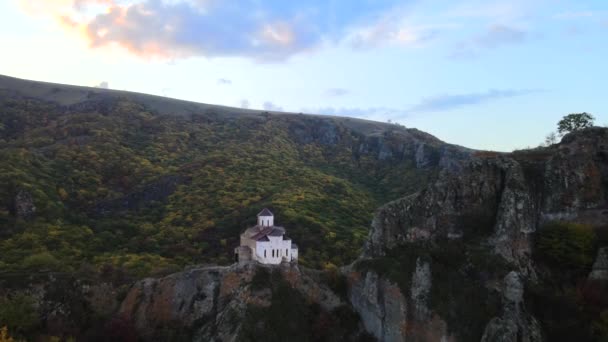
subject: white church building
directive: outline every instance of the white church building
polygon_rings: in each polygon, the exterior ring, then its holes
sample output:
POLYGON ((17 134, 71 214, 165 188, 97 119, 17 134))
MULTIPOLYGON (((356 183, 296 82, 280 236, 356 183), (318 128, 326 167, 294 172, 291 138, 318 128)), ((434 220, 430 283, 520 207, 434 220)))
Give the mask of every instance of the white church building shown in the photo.
POLYGON ((298 256, 298 248, 295 243, 292 243, 291 239, 285 236, 285 228, 274 225, 274 215, 265 207, 257 216, 257 225, 246 229, 240 236, 240 246, 235 249, 235 256, 239 263, 247 262, 251 260, 254 260, 264 264, 279 264, 284 261, 291 262, 297 262, 298 256))

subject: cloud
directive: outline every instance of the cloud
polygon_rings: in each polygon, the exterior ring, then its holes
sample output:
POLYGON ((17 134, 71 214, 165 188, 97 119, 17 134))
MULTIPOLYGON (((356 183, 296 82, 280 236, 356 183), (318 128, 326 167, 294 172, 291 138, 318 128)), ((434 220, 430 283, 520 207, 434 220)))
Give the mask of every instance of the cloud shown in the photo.
POLYGON ((217 84, 220 85, 231 85, 232 83, 232 81, 228 79, 223 78, 219 78, 217 81, 217 84))
POLYGON ((421 102, 411 107, 406 111, 409 113, 420 113, 444 111, 469 105, 475 105, 488 102, 499 99, 517 97, 539 92, 541 90, 529 90, 531 89, 515 90, 511 89, 503 90, 492 89, 485 92, 479 93, 458 94, 454 95, 446 94, 431 97, 423 99, 421 102))
POLYGON ((412 19, 402 10, 395 10, 387 13, 369 24, 356 27, 349 33, 345 39, 352 47, 365 49, 372 48, 384 45, 391 45, 413 47, 419 46, 437 37, 439 31, 438 26, 430 25, 416 25, 412 19))
POLYGON ((330 3, 320 0, 313 0, 304 2, 277 0, 260 1, 256 0, 229 1, 203 0, 21 0, 24 9, 30 13, 50 15, 59 20, 65 28, 82 33, 92 47, 120 46, 137 55, 147 58, 175 59, 194 56, 217 57, 244 57, 265 62, 282 61, 296 54, 311 51, 329 42, 334 43, 343 40, 352 27, 359 25, 402 2, 395 0, 385 0, 370 2, 358 2, 334 1, 330 3))
POLYGON ((239 102, 239 107, 245 109, 249 109, 250 107, 250 102, 246 99, 244 99, 239 102))
POLYGON ((339 97, 344 96, 350 93, 351 92, 347 89, 343 88, 329 88, 331 89, 327 89, 325 93, 327 96, 334 97, 339 97))
POLYGON ((528 95, 543 91, 530 89, 515 90, 511 89, 501 90, 492 89, 485 92, 452 95, 446 94, 434 96, 422 99, 419 103, 407 108, 373 107, 366 108, 354 107, 328 107, 302 108, 300 112, 335 116, 352 117, 378 121, 389 121, 401 120, 413 116, 426 113, 446 111, 462 107, 476 105, 502 99, 528 95))
POLYGON ((171 1, 157 0, 62 0, 50 1, 36 0, 24 1, 27 5, 23 7, 30 13, 48 13, 61 21, 65 28, 82 32, 92 47, 98 47, 118 45, 137 55, 148 58, 159 58, 168 59, 195 56, 217 57, 222 56, 239 56, 262 60, 282 60, 292 55, 312 48, 321 42, 321 36, 315 25, 310 24, 310 17, 302 14, 297 6, 277 6, 278 10, 265 6, 258 1, 248 0, 236 2, 210 0, 175 0, 171 1))
POLYGON ((263 103, 263 109, 267 111, 283 111, 283 108, 272 103, 273 102, 267 101, 263 103))
POLYGON ((340 1, 309 0, 304 1, 265 0, 220 1, 216 0, 21 0, 23 8, 30 13, 49 15, 60 21, 65 28, 80 33, 92 47, 121 46, 134 54, 146 58, 177 59, 195 56, 214 57, 243 57, 263 62, 276 62, 283 61, 297 54, 306 53, 328 45, 338 45, 345 42, 357 47, 371 47, 387 44, 415 46, 434 37, 436 31, 431 27, 415 25, 405 19, 408 13, 407 5, 417 0, 340 1))
POLYGON ((107 81, 103 81, 101 82, 97 85, 95 87, 104 89, 108 89, 109 87, 109 85, 107 81))
POLYGON ((565 12, 559 13, 553 16, 553 18, 558 19, 569 19, 586 18, 593 17, 595 13, 592 11, 572 11, 570 12, 565 12))
POLYGON ((470 39, 457 44, 449 57, 458 59, 465 58, 472 58, 478 56, 482 50, 493 49, 506 45, 513 45, 523 43, 528 38, 529 34, 527 31, 503 24, 496 24, 490 26, 482 33, 470 39))
POLYGON ((476 41, 478 45, 486 48, 493 48, 497 47, 501 45, 511 44, 515 44, 523 42, 527 36, 527 32, 511 27, 504 25, 493 25, 483 34, 477 37, 476 41))

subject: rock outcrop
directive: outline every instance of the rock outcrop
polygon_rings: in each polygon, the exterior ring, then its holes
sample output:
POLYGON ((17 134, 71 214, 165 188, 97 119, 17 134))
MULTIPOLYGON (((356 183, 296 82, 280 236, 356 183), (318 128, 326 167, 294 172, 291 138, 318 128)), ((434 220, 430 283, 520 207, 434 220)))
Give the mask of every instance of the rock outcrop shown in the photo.
MULTIPOLYGON (((481 152, 474 154, 472 160, 460 164, 458 168, 444 169, 435 183, 420 192, 387 204, 376 212, 362 258, 355 265, 371 260, 385 260, 398 257, 394 250, 416 246, 423 251, 441 249, 452 244, 459 244, 466 255, 473 255, 478 247, 487 248, 504 262, 504 271, 511 270, 502 278, 498 278, 501 272, 481 273, 483 286, 501 302, 500 314, 493 317, 486 317, 485 327, 478 337, 485 341, 542 341, 541 325, 524 308, 523 299, 524 283, 537 281, 537 274, 532 258, 533 238, 540 226, 552 220, 566 220, 600 226, 608 224, 606 193, 608 186, 608 129, 592 128, 567 135, 561 143, 550 147, 515 152, 508 154, 481 152)), ((435 273, 431 272, 436 258, 431 257, 428 264, 416 259, 416 267, 401 270, 403 279, 411 279, 411 287, 391 288, 386 288, 391 276, 368 270, 360 273, 351 284, 351 297, 354 307, 361 316, 372 321, 365 325, 375 337, 383 341, 404 340, 428 341, 463 340, 453 333, 456 327, 434 307, 426 305, 432 297, 435 273), (390 317, 399 317, 399 321, 387 320, 386 303, 368 298, 385 298, 387 291, 395 298, 400 298, 401 314, 392 312, 390 317), (447 323, 447 329, 434 337, 411 333, 411 329, 404 329, 399 339, 390 334, 396 326, 417 327, 417 331, 441 331, 436 322, 447 323)), ((606 251, 601 249, 589 278, 606 277, 606 251)), ((462 272, 481 269, 482 260, 467 258, 465 264, 455 265, 462 272)))
MULTIPOLYGON (((322 312, 331 312, 346 303, 318 279, 314 271, 304 271, 296 264, 285 263, 279 266, 262 265, 252 262, 245 264, 237 264, 227 267, 206 267, 196 268, 158 279, 149 278, 138 282, 131 287, 119 310, 120 315, 131 319, 139 336, 145 340, 151 341, 166 338, 168 330, 178 334, 182 338, 198 341, 235 341, 243 337, 243 324, 247 323, 250 308, 270 308, 275 300, 272 287, 278 282, 285 282, 291 288, 305 298, 308 303, 313 303, 321 308, 322 312), (259 272, 280 274, 280 278, 259 279, 259 272)), ((296 320, 305 318, 295 315, 302 308, 292 308, 290 312, 284 312, 285 316, 296 320)))
POLYGON ((403 243, 429 240, 439 238, 460 239, 465 235, 491 235, 491 240, 496 251, 506 259, 521 266, 525 273, 529 273, 530 235, 536 229, 535 204, 529 192, 522 167, 514 160, 504 155, 491 158, 477 158, 466 164, 458 174, 445 172, 436 183, 421 192, 388 204, 378 211, 372 224, 372 228, 366 249, 366 256, 383 255, 385 249, 389 249, 403 243))
POLYGON ((361 130, 361 124, 349 119, 340 122, 329 120, 325 118, 311 117, 290 123, 290 132, 296 140, 303 144, 317 143, 331 146, 341 143, 349 146, 352 151, 353 157, 358 159, 362 156, 367 155, 382 161, 394 160, 399 161, 409 160, 417 169, 446 168, 457 168, 461 161, 468 159, 473 151, 463 147, 447 144, 431 135, 416 129, 410 129, 396 125, 388 128, 378 126, 376 131, 361 130), (351 127, 353 131, 346 129, 351 127))
POLYGON ((407 309, 406 300, 400 291, 398 286, 383 278, 374 272, 367 272, 362 279, 358 279, 362 274, 354 272, 349 274, 349 280, 353 285, 350 291, 349 299, 356 311, 360 313, 364 325, 367 331, 380 340, 387 341, 405 341, 405 327, 407 320, 407 309))
POLYGON ((14 201, 14 209, 16 217, 22 219, 30 219, 35 215, 36 211, 36 207, 34 201, 30 192, 26 190, 22 189, 17 192, 14 201))
POLYGON ((516 272, 512 270, 505 278, 503 284, 503 311, 502 316, 492 318, 487 325, 482 338, 481 342, 533 342, 542 341, 542 336, 540 326, 536 319, 526 312, 523 306, 524 285, 520 275, 516 272))
POLYGON ((603 247, 598 250, 597 256, 593 265, 591 273, 589 275, 589 279, 596 280, 608 280, 608 247, 603 247))

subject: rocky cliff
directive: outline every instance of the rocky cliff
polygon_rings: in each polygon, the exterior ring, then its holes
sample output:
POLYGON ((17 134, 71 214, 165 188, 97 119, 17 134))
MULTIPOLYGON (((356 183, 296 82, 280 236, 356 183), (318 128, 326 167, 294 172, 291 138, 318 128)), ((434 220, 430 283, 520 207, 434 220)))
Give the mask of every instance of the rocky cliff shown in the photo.
MULTIPOLYGON (((550 147, 504 154, 479 153, 456 172, 443 172, 434 184, 416 194, 388 203, 376 212, 364 254, 358 262, 345 269, 351 284, 349 294, 354 307, 361 315, 367 329, 378 339, 388 341, 437 341, 460 340, 505 341, 541 341, 543 329, 524 301, 524 290, 530 284, 541 284, 550 277, 556 278, 544 264, 536 265, 534 256, 542 253, 534 249, 539 236, 551 236, 552 232, 538 231, 556 220, 582 224, 600 236, 608 223, 606 195, 608 176, 608 129, 594 128, 565 136, 561 143, 550 147)), ((602 274, 605 256, 600 252, 590 277, 595 278, 602 274)), ((602 242, 596 238, 594 248, 602 242)), ((552 252, 551 246, 541 250, 552 252)), ((559 267, 565 270, 567 265, 563 263, 559 267)))
POLYGON ((267 341, 346 340, 362 340, 367 336, 355 313, 349 309, 347 302, 326 285, 322 272, 302 269, 296 264, 285 263, 279 266, 266 266, 255 263, 225 267, 209 267, 197 268, 158 279, 145 279, 132 286, 122 303, 118 315, 131 321, 139 337, 149 341, 181 339, 199 341, 247 341, 263 340, 267 341))

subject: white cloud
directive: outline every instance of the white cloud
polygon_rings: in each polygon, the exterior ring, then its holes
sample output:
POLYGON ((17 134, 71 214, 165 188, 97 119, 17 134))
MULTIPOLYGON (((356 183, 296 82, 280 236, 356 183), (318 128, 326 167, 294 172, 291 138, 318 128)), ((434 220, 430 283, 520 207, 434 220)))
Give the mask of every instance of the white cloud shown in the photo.
POLYGON ((344 96, 350 93, 351 92, 347 89, 343 88, 330 88, 331 89, 327 89, 325 92, 326 95, 332 97, 339 97, 344 96))
POLYGON ((356 48, 371 48, 387 44, 392 45, 412 47, 418 46, 435 38, 439 31, 439 26, 425 24, 421 25, 415 24, 414 20, 401 10, 397 10, 386 14, 370 24, 353 28, 344 40, 356 48))
POLYGON ((109 85, 107 81, 103 81, 101 82, 97 85, 95 87, 104 89, 108 89, 109 87, 109 85))
POLYGON ((283 111, 283 108, 279 106, 278 106, 273 103, 269 101, 267 101, 263 103, 263 109, 267 111, 283 111))
POLYGON ((507 45, 513 45, 522 43, 528 39, 529 33, 522 29, 515 27, 502 24, 496 24, 490 26, 482 33, 468 40, 458 43, 448 57, 459 59, 476 58, 483 49, 492 49, 507 45))
POLYGON ((408 109, 407 112, 412 113, 418 113, 435 112, 449 110, 460 107, 470 105, 474 105, 500 99, 509 98, 527 95, 540 92, 540 90, 528 89, 505 89, 501 90, 497 89, 491 89, 485 92, 458 94, 443 94, 422 99, 422 101, 408 109))

